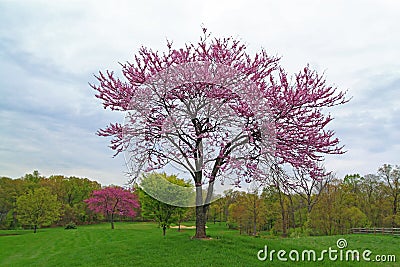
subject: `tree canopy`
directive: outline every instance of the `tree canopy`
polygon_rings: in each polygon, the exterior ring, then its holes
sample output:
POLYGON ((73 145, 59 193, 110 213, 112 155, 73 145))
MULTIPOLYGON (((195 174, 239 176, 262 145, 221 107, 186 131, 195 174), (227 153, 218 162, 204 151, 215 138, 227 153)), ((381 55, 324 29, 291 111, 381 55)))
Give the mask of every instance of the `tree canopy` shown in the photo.
POLYGON ((218 179, 223 183, 238 185, 244 182, 269 180, 271 166, 287 163, 297 168, 306 168, 313 178, 321 175, 322 170, 318 164, 325 154, 340 154, 344 152, 332 130, 325 128, 333 118, 322 111, 326 108, 346 103, 345 93, 326 83, 325 78, 307 65, 291 79, 280 64, 280 59, 268 55, 264 49, 252 56, 247 53, 245 45, 233 38, 211 38, 206 29, 203 29, 204 35, 198 43, 188 43, 183 48, 175 49, 170 41, 167 45, 168 50, 163 54, 143 46, 135 56, 132 63, 122 64, 123 81, 116 77, 112 71, 101 72, 96 77, 99 83, 90 85, 97 91, 96 97, 102 100, 104 108, 126 112, 125 124, 113 123, 98 132, 99 136, 112 136, 111 147, 117 154, 127 150, 133 179, 140 177, 141 172, 161 169, 170 165, 186 170, 191 176, 196 187, 197 225, 196 237, 205 237, 205 216, 214 191, 214 183, 218 179), (202 196, 206 187, 206 197, 202 196))
POLYGON ((114 219, 115 215, 119 215, 131 217, 135 217, 137 212, 136 210, 140 207, 137 195, 133 194, 133 189, 131 190, 116 186, 110 186, 102 189, 93 191, 92 196, 88 199, 84 201, 88 204, 88 208, 96 212, 104 214, 107 217, 111 224, 111 228, 114 229, 114 219))
POLYGON ((44 188, 40 188, 33 191, 29 192, 25 195, 18 197, 16 205, 17 205, 18 220, 23 224, 32 226, 34 229, 35 234, 38 227, 42 226, 46 226, 58 220, 60 216, 61 204, 57 200, 57 196, 52 194, 48 189, 44 188))

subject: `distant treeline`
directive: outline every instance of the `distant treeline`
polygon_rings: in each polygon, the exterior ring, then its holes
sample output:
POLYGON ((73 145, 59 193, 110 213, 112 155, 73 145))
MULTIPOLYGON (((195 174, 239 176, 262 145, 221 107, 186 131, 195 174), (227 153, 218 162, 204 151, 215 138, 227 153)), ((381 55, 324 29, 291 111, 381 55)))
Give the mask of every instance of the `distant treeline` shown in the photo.
POLYGON ((226 222, 230 228, 238 229, 242 233, 255 235, 260 231, 270 231, 271 235, 295 236, 304 235, 330 235, 347 233, 350 228, 361 227, 400 227, 400 167, 384 164, 376 173, 363 176, 357 174, 347 175, 342 179, 338 179, 332 175, 326 175, 319 180, 315 180, 299 170, 290 176, 284 174, 271 180, 271 185, 245 192, 233 191, 227 191, 222 198, 211 204, 208 216, 214 222, 226 222))
MULTIPOLYGON (((330 235, 347 233, 350 228, 361 227, 400 227, 400 171, 400 167, 384 164, 376 173, 363 176, 357 174, 347 175, 342 179, 338 179, 331 175, 327 175, 316 181, 302 171, 296 171, 290 176, 284 174, 280 177, 271 178, 270 185, 245 191, 228 190, 216 201, 209 206, 208 219, 209 223, 223 223, 232 229, 236 229, 244 234, 256 235, 262 231, 269 231, 271 235, 295 236, 302 235, 330 235)), ((13 229, 23 226, 18 221, 16 205, 18 198, 40 188, 46 188, 50 194, 54 195, 61 206, 60 219, 52 224, 65 226, 70 223, 78 224, 88 224, 106 220, 103 215, 95 213, 88 208, 84 200, 89 198, 94 190, 102 189, 101 183, 84 178, 55 175, 48 177, 41 176, 37 170, 18 179, 12 179, 5 177, 0 178, 0 229, 13 229)), ((167 206, 163 206, 144 194, 140 190, 136 190, 140 201, 141 207, 135 220, 155 220, 162 224, 161 215, 174 218, 166 223, 180 223, 184 221, 194 220, 194 208, 172 209, 167 206)), ((133 220, 121 216, 116 220, 133 220)))
POLYGON ((67 177, 60 175, 54 175, 47 178, 40 175, 38 171, 35 171, 31 174, 27 174, 23 177, 18 179, 13 179, 5 177, 0 178, 0 228, 7 229, 13 229, 21 226, 17 218, 16 206, 18 198, 40 188, 47 188, 49 193, 55 196, 57 200, 61 205, 61 215, 60 220, 55 224, 60 225, 65 225, 71 222, 79 224, 86 224, 95 222, 99 220, 99 215, 95 214, 89 210, 83 200, 87 199, 93 191, 102 188, 98 182, 90 180, 86 178, 72 177, 67 177))

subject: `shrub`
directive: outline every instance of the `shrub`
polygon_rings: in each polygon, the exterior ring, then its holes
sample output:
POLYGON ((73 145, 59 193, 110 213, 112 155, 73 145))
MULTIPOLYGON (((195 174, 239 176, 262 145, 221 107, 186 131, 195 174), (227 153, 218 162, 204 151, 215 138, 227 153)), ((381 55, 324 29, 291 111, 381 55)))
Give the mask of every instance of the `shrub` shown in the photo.
POLYGON ((65 228, 67 230, 73 229, 77 229, 77 227, 75 223, 73 222, 71 222, 67 224, 65 228))

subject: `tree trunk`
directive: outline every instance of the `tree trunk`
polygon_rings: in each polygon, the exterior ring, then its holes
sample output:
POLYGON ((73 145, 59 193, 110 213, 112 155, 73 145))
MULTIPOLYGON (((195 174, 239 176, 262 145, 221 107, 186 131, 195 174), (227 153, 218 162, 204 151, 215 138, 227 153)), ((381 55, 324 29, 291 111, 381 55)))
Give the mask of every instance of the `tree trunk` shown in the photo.
POLYGON ((287 218, 285 209, 284 200, 283 200, 281 191, 280 191, 278 187, 279 193, 279 200, 281 208, 282 226, 282 237, 287 237, 287 218))
POLYGON ((112 213, 111 218, 111 229, 114 229, 114 216, 112 213))
POLYGON ((34 233, 38 232, 37 231, 37 225, 34 225, 34 233))
POLYGON ((393 215, 396 215, 397 214, 397 210, 398 196, 397 194, 394 195, 393 206, 393 215))
POLYGON ((195 238, 206 238, 206 227, 205 229, 206 224, 206 220, 207 206, 209 205, 202 205, 196 207, 196 231, 195 238))
POLYGON ((290 211, 288 217, 289 222, 288 224, 288 228, 290 228, 290 224, 292 224, 292 226, 295 230, 296 228, 295 211, 295 209, 292 197, 290 194, 288 194, 290 206, 290 211))
MULTIPOLYGON (((206 238, 206 222, 208 206, 207 199, 206 200, 204 205, 204 201, 203 199, 202 180, 202 171, 199 171, 195 173, 196 195, 196 233, 194 237, 195 238, 206 238)), ((210 192, 207 192, 207 197, 205 198, 208 198, 208 193, 210 192)), ((210 189, 210 184, 208 189, 209 191, 210 189)))
POLYGON ((255 192, 254 194, 253 211, 253 235, 256 236, 257 232, 257 196, 255 192))
POLYGON ((282 237, 286 238, 288 236, 287 233, 287 223, 285 211, 283 208, 281 212, 282 216, 282 237))
POLYGON ((165 238, 166 234, 166 225, 163 225, 162 229, 163 227, 163 235, 165 238))
POLYGON ((183 219, 182 216, 182 211, 179 212, 178 223, 178 232, 182 231, 181 230, 181 223, 183 219))

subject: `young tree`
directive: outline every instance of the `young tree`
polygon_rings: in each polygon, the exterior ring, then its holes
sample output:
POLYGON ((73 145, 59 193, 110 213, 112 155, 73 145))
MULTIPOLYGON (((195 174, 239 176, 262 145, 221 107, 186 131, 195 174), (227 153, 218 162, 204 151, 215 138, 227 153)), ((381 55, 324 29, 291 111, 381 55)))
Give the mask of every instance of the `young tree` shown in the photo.
POLYGON ((45 188, 39 188, 29 192, 25 195, 18 197, 17 202, 17 217, 19 221, 23 224, 33 226, 34 230, 34 233, 36 233, 38 227, 42 226, 46 226, 51 224, 59 219, 60 215, 61 204, 57 200, 57 196, 51 194, 49 190, 45 188))
POLYGON ((114 229, 114 221, 115 215, 127 216, 132 218, 136 216, 136 211, 140 206, 137 197, 137 195, 133 194, 133 190, 123 189, 122 187, 114 186, 110 186, 102 189, 93 191, 92 197, 84 201, 88 204, 88 208, 95 212, 104 214, 107 217, 111 224, 111 229, 114 229))
POLYGON ((214 192, 214 185, 217 179, 233 179, 227 182, 240 186, 241 181, 267 180, 271 164, 289 163, 294 166, 308 169, 313 176, 320 175, 321 170, 315 162, 323 159, 323 154, 339 154, 344 152, 333 132, 325 127, 333 118, 322 112, 323 108, 347 103, 343 92, 337 92, 337 88, 327 85, 325 79, 307 66, 291 79, 279 64, 279 58, 269 56, 263 49, 252 57, 246 52, 246 46, 233 38, 211 39, 205 28, 199 43, 189 44, 180 49, 174 49, 171 42, 167 43, 168 51, 162 54, 144 47, 134 56, 134 63, 121 64, 125 80, 117 79, 113 72, 100 72, 97 78, 99 85, 91 85, 97 92, 96 97, 102 100, 104 108, 127 112, 125 125, 111 124, 97 133, 101 136, 112 136, 111 147, 118 153, 128 150, 133 179, 140 177, 140 172, 161 169, 171 164, 184 169, 190 174, 196 187, 196 238, 206 238, 206 214, 214 192))
POLYGON ((163 236, 166 236, 166 230, 172 222, 177 222, 180 231, 180 224, 184 216, 184 214, 187 210, 185 203, 181 202, 185 200, 190 201, 194 196, 193 186, 189 183, 182 179, 180 179, 174 175, 169 176, 164 173, 160 174, 156 173, 152 173, 143 177, 139 190, 139 195, 141 203, 143 216, 156 220, 163 231, 163 236), (169 196, 173 196, 175 197, 166 203, 157 199, 158 198, 166 199, 168 197, 162 197, 163 193, 169 196), (187 190, 181 190, 180 186, 189 189, 187 190))

